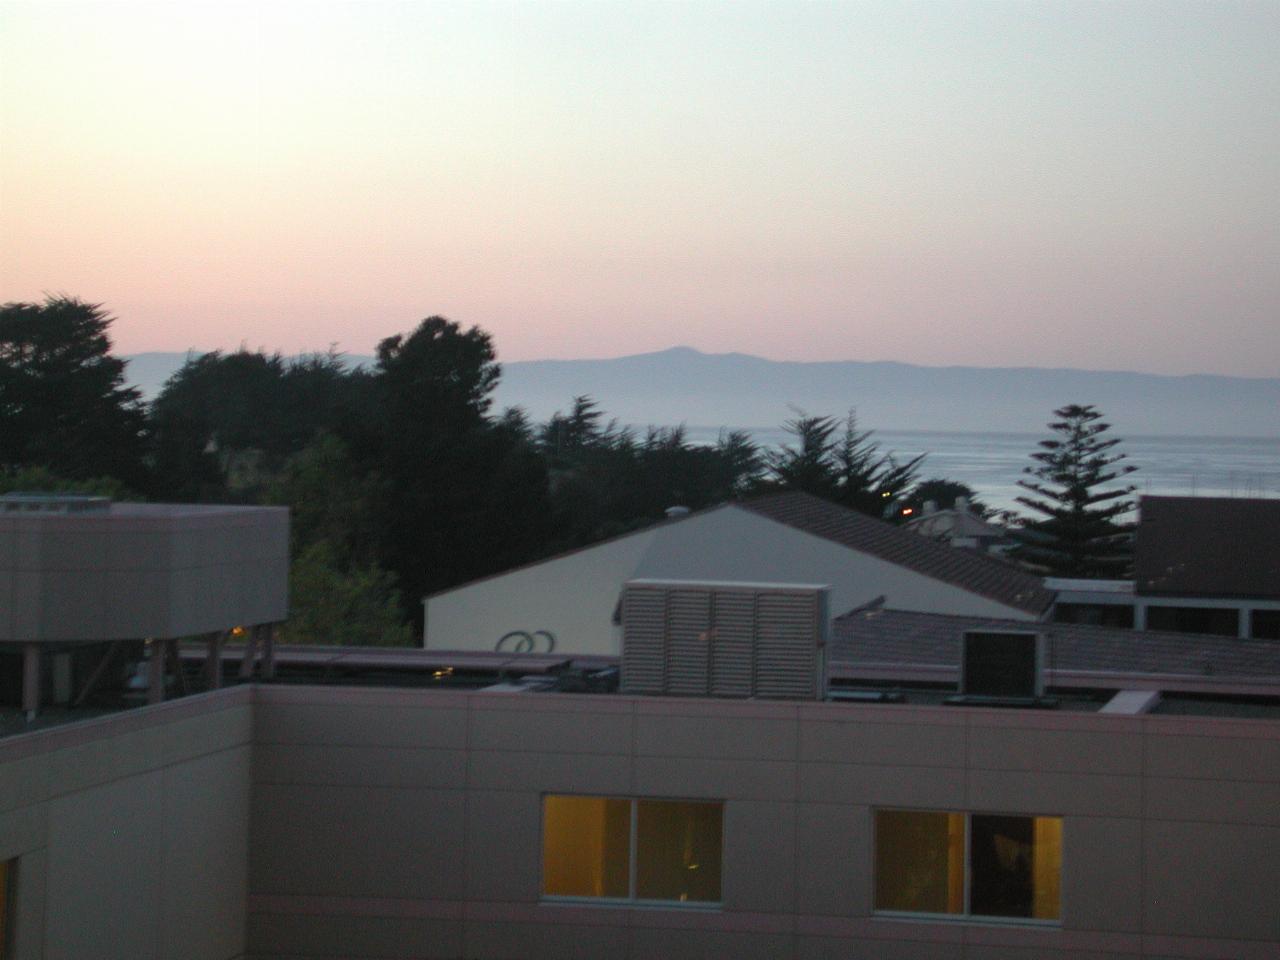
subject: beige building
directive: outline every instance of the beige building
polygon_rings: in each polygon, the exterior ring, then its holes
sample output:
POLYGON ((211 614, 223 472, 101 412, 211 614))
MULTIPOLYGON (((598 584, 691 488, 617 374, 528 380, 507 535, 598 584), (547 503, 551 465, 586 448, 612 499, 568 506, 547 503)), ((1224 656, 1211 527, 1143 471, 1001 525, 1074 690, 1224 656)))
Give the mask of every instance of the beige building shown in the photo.
POLYGON ((0 742, 0 860, 7 889, 6 957, 19 960, 313 958, 777 958, 868 957, 1134 960, 1181 957, 1271 959, 1280 948, 1280 724, 1277 720, 877 705, 273 686, 221 691, 0 742), (1026 830, 1002 845, 1011 864, 1032 849, 1030 901, 965 884, 963 844, 1026 830), (622 868, 606 851, 632 850, 622 868))

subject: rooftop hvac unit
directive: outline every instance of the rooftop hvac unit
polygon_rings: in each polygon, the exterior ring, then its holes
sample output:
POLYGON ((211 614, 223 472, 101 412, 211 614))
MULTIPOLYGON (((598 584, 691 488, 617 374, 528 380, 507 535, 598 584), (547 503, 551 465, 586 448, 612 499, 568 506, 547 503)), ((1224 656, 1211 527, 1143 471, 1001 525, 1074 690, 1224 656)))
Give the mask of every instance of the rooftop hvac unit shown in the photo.
POLYGON ((948 703, 983 705, 1040 706, 1056 706, 1056 701, 1043 697, 1044 637, 1036 632, 971 630, 963 633, 961 640, 961 674, 959 696, 947 699, 948 703))
POLYGON ((827 590, 821 586, 634 580, 625 584, 622 602, 622 655, 621 688, 622 693, 674 696, 787 699, 819 699, 824 685, 824 653, 827 624, 827 590))

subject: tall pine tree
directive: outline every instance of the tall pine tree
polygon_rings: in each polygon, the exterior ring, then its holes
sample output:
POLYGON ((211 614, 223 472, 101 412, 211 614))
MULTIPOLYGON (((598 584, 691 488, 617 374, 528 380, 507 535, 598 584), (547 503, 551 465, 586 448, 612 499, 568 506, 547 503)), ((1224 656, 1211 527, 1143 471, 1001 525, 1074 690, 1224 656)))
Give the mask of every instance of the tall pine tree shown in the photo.
POLYGON ((1130 565, 1132 524, 1122 520, 1135 506, 1129 496, 1137 488, 1130 484, 1108 486, 1138 468, 1121 463, 1127 455, 1111 451, 1122 441, 1102 436, 1111 428, 1093 406, 1072 404, 1053 411, 1058 419, 1048 425, 1055 436, 1039 442, 1040 450, 1031 454, 1037 465, 1023 469, 1028 476, 1017 483, 1032 495, 1016 497, 1018 502, 1041 515, 1041 519, 1028 521, 1017 534, 1019 542, 1012 556, 1049 575, 1079 578, 1110 578, 1126 576, 1130 565))

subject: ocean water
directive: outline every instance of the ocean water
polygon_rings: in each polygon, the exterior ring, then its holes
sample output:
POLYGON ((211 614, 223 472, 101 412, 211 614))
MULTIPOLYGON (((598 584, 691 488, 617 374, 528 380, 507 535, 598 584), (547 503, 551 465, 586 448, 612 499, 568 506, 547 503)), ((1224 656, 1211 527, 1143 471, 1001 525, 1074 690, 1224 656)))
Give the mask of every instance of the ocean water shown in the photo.
MULTIPOLYGON (((1137 487, 1137 494, 1236 497, 1280 497, 1280 436, 1269 438, 1127 436, 1111 451, 1127 454, 1125 462, 1139 468, 1125 479, 1137 487)), ((961 433, 914 431, 873 431, 872 439, 885 452, 892 452, 901 459, 926 454, 918 475, 923 479, 941 477, 962 482, 974 489, 983 503, 995 509, 1021 509, 1014 499, 1023 492, 1017 484, 1025 468, 1035 463, 1030 456, 1048 434, 995 433, 961 433)), ((784 430, 776 428, 746 428, 756 442, 766 447, 787 444, 793 439, 784 430)), ((715 443, 721 429, 689 427, 686 433, 692 442, 715 443)))

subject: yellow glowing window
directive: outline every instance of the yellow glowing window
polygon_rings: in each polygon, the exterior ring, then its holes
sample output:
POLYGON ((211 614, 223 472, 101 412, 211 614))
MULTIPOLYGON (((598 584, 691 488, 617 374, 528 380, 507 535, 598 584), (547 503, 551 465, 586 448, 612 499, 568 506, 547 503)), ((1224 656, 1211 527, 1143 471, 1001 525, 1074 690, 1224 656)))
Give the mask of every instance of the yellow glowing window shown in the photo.
POLYGON ((714 903, 720 901, 723 804, 711 802, 640 800, 562 795, 543 798, 543 892, 545 896, 698 903, 714 903))
POLYGON ((1035 920, 1059 920, 1063 821, 1059 817, 1014 816, 925 811, 878 810, 875 815, 875 906, 878 911, 1019 918, 1035 920))
POLYGON ((627 898, 630 889, 631 801, 600 797, 550 796, 544 799, 543 816, 543 891, 546 895, 627 898))

